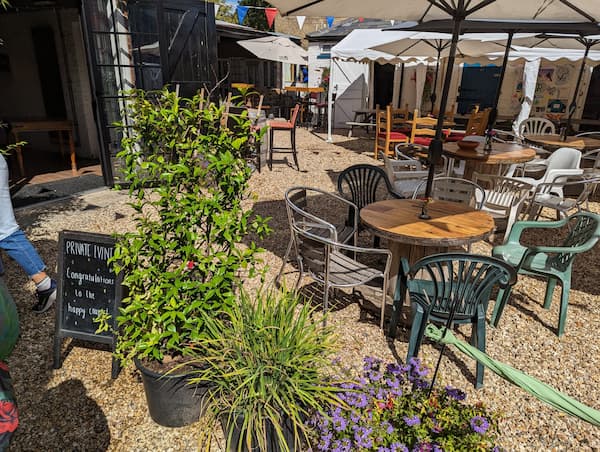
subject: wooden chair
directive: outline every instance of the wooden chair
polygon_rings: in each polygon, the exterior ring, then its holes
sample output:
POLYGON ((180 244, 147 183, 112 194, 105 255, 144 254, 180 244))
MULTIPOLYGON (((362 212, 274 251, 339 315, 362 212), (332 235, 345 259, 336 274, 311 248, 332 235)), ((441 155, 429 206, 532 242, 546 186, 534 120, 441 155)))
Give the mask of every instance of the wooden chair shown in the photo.
POLYGON ((466 136, 477 135, 481 136, 484 135, 489 120, 490 108, 487 108, 481 111, 475 111, 470 114, 465 131, 453 130, 447 138, 446 141, 451 142, 460 141, 466 136))
MULTIPOLYGON (((454 122, 455 110, 455 104, 453 103, 450 107, 450 109, 445 111, 444 115, 444 119, 445 121, 454 122)), ((431 113, 433 117, 437 118, 439 115, 439 107, 437 107, 431 113)))
POLYGON ((384 152, 388 155, 394 156, 394 151, 392 146, 398 143, 406 143, 409 141, 409 137, 405 134, 397 131, 393 131, 392 117, 393 115, 391 106, 387 106, 385 110, 381 110, 377 105, 375 118, 376 124, 376 132, 374 154, 374 158, 378 160, 379 152, 384 152))
POLYGON ((273 120, 268 122, 270 135, 269 150, 269 168, 272 169, 273 151, 291 150, 297 168, 299 171, 299 166, 298 162, 295 136, 296 124, 300 107, 300 104, 296 104, 293 110, 289 121, 273 120), (276 130, 281 131, 290 131, 291 148, 274 147, 274 133, 276 130))
MULTIPOLYGON (((436 134, 437 119, 432 117, 418 117, 419 113, 418 109, 415 109, 412 121, 412 126, 410 136, 409 143, 427 146, 431 143, 436 134)), ((448 130, 444 130, 444 138, 451 132, 448 130)))

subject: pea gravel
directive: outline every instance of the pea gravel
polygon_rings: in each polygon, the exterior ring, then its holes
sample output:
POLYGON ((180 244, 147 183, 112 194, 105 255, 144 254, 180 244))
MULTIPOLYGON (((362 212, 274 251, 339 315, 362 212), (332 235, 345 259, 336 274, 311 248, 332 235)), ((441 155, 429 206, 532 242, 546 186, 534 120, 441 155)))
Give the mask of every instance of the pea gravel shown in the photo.
MULTIPOLYGON (((17 265, 4 258, 7 282, 19 309, 21 329, 20 341, 9 361, 19 405, 20 425, 10 449, 16 451, 183 451, 198 449, 198 425, 172 429, 154 425, 148 414, 141 381, 133 368, 124 369, 116 381, 110 378, 111 355, 102 346, 67 340, 62 343, 63 366, 57 370, 52 370, 52 352, 54 333, 54 310, 39 316, 30 310, 34 300, 34 288, 17 265)), ((556 293, 550 311, 543 310, 544 283, 533 278, 521 276, 497 329, 488 327, 487 352, 493 357, 524 371, 587 404, 600 409, 600 266, 599 247, 578 257, 575 264, 566 332, 560 340, 556 335, 559 299, 556 293)), ((490 372, 486 372, 483 390, 473 389, 475 363, 453 350, 448 350, 441 369, 440 385, 451 384, 466 390, 470 402, 480 401, 502 415, 500 445, 507 450, 532 450, 569 451, 600 450, 600 429, 550 408, 490 372)), ((327 143, 323 136, 300 129, 297 136, 301 171, 290 166, 291 155, 277 154, 273 169, 254 174, 251 181, 252 202, 259 213, 271 217, 272 234, 260 244, 265 250, 264 261, 269 267, 268 280, 272 281, 280 266, 289 238, 283 195, 285 188, 295 185, 309 185, 335 192, 337 175, 347 166, 357 163, 372 163, 372 140, 335 135, 334 143, 327 143)), ((18 220, 38 249, 53 273, 56 269, 58 231, 73 230, 108 233, 125 231, 132 227, 126 193, 104 189, 79 195, 67 200, 17 211, 18 220)), ((371 355, 387 360, 404 359, 407 347, 408 330, 400 330, 395 341, 387 341, 378 327, 379 321, 365 302, 349 294, 339 294, 330 319, 340 337, 342 362, 359 367, 363 356, 371 355)), ((420 355, 432 366, 437 356, 436 349, 426 342, 420 355)), ((490 255, 491 243, 479 242, 471 251, 490 255)), ((294 268, 287 264, 285 278, 291 284, 295 279, 294 268)), ((332 211, 331 205, 323 204, 323 214, 342 216, 345 212, 332 211)), ((470 327, 459 329, 459 336, 469 338, 470 327)), ((597 199, 589 205, 591 210, 600 212, 597 199)), ((547 237, 532 235, 531 240, 545 241, 547 237)), ((367 244, 372 243, 366 235, 362 240, 367 244)), ((308 288, 315 288, 307 278, 308 288)))

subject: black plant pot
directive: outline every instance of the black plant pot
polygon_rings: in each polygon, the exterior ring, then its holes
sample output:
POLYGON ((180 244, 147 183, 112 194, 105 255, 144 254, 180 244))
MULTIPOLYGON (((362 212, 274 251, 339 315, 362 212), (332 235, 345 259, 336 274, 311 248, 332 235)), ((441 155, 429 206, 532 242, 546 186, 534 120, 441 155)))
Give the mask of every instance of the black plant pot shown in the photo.
MULTIPOLYGON (((246 432, 242 432, 243 421, 243 417, 239 416, 236 420, 232 433, 231 443, 229 445, 228 452, 282 452, 285 450, 280 447, 276 431, 271 422, 267 422, 266 429, 266 450, 261 450, 258 445, 258 442, 254 437, 252 441, 252 448, 248 449, 246 442, 246 432), (241 448, 237 447, 241 444, 241 448)), ((282 428, 285 439, 290 452, 294 452, 301 449, 296 447, 295 437, 292 422, 286 418, 283 423, 282 428)), ((222 416, 221 421, 225 439, 229 434, 228 416, 222 416)))
POLYGON ((180 427, 197 422, 204 413, 205 407, 205 400, 210 385, 195 385, 187 384, 191 374, 160 374, 145 367, 137 358, 134 363, 141 374, 146 396, 149 413, 152 419, 160 425, 168 427, 180 427))

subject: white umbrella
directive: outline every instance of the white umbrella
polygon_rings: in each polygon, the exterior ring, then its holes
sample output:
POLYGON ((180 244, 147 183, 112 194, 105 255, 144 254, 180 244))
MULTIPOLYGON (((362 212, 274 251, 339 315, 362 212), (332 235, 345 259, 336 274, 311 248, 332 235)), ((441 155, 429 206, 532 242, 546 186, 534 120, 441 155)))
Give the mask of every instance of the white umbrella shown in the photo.
MULTIPOLYGON (((448 58, 448 67, 453 67, 456 53, 456 47, 461 29, 461 24, 466 18, 473 19, 519 20, 532 21, 584 21, 597 24, 600 20, 600 1, 594 0, 424 0, 401 1, 397 0, 270 0, 271 4, 279 9, 282 15, 292 14, 310 16, 323 16, 338 15, 402 20, 420 22, 437 19, 453 19, 454 24, 448 58)), ((434 164, 440 160, 442 152, 443 113, 438 119, 436 136, 429 148, 431 162, 425 196, 430 197, 434 172, 434 164)), ((452 71, 446 71, 439 111, 446 111, 452 71)))
POLYGON ((268 36, 247 40, 243 40, 237 41, 237 43, 258 57, 262 59, 287 63, 305 65, 307 64, 308 54, 304 49, 287 38, 274 36, 268 36))

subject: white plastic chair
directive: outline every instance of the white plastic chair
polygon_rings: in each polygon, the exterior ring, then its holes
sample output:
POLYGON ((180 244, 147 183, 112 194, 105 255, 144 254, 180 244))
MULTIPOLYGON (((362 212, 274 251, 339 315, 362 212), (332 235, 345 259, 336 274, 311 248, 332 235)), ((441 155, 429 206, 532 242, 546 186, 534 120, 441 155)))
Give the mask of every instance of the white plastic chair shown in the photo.
POLYGON ((519 138, 523 139, 525 135, 534 135, 555 134, 556 132, 555 125, 549 120, 545 118, 535 117, 531 117, 524 120, 519 124, 518 131, 519 138))
POLYGON ((411 197, 416 187, 427 177, 428 171, 423 169, 420 161, 401 154, 405 158, 401 159, 390 159, 385 153, 380 152, 384 162, 384 167, 387 175, 393 187, 394 192, 399 195, 405 197, 411 197))
POLYGON ((529 207, 528 216, 529 220, 537 220, 543 207, 556 210, 557 216, 557 220, 569 216, 573 211, 580 212, 584 203, 587 207, 589 197, 594 191, 600 181, 600 175, 593 176, 583 175, 566 177, 558 176, 556 180, 551 182, 539 184, 536 188, 529 207), (564 192, 569 187, 577 187, 581 189, 579 195, 575 198, 560 196, 556 193, 560 190, 564 192))
POLYGON ((506 227, 503 242, 505 242, 515 221, 529 196, 532 185, 525 182, 510 178, 495 175, 481 174, 473 172, 473 180, 475 183, 484 182, 485 186, 485 199, 481 209, 489 213, 496 219, 506 219, 506 227))
MULTIPOLYGON (((469 180, 465 179, 444 176, 434 178, 432 188, 432 195, 433 199, 449 201, 465 204, 480 210, 484 204, 486 195, 484 189, 479 185, 469 180)), ((426 180, 421 182, 414 192, 412 198, 417 200, 425 189, 426 180)))
MULTIPOLYGON (((556 150, 546 159, 544 175, 538 179, 530 177, 515 177, 515 179, 528 183, 535 187, 543 183, 561 182, 560 176, 575 176, 583 174, 583 169, 580 168, 580 164, 582 155, 579 150, 567 147, 563 147, 556 150)), ((557 186, 555 190, 556 194, 563 197, 563 192, 561 187, 557 186)))

